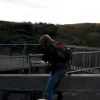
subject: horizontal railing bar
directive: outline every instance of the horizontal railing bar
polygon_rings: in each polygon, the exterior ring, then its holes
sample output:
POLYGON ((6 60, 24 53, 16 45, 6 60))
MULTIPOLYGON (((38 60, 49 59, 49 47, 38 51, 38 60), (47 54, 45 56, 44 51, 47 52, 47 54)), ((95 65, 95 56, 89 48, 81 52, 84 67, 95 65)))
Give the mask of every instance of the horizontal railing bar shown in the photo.
POLYGON ((89 70, 96 69, 100 69, 100 67, 94 67, 92 68, 86 68, 78 70, 72 71, 68 71, 67 74, 72 74, 80 72, 83 72, 89 70))
MULTIPOLYGON (((88 52, 74 52, 72 53, 73 55, 76 54, 74 55, 79 54, 87 54, 96 53, 100 53, 100 51, 90 51, 88 52)), ((32 57, 37 56, 42 56, 44 54, 30 54, 28 55, 32 57)))
POLYGON ((4 56, 0 57, 0 59, 12 58, 22 58, 26 56, 5 56, 3 57, 4 56))
POLYGON ((71 54, 87 54, 96 53, 100 53, 100 51, 89 51, 87 52, 74 52, 71 54))
POLYGON ((44 54, 30 54, 27 56, 31 57, 42 56, 44 54))
POLYGON ((86 46, 82 46, 70 45, 66 45, 66 46, 71 48, 71 47, 79 49, 82 48, 82 49, 86 49, 89 50, 87 49, 91 50, 95 50, 93 49, 98 50, 100 50, 100 48, 98 47, 92 47, 86 46))
POLYGON ((16 45, 20 45, 18 46, 23 45, 28 45, 26 46, 30 45, 28 46, 35 45, 41 45, 39 44, 28 44, 24 43, 26 44, 0 44, 2 47, 3 45, 6 46, 14 45, 12 46, 16 45))
MULTIPOLYGON (((96 47, 83 46, 70 45, 66 45, 65 43, 66 46, 72 48, 72 47, 75 48, 80 49, 80 48, 84 49, 95 50, 100 50, 100 48, 96 47)), ((26 43, 20 44, 21 43, 17 44, 0 44, 0 46, 4 46, 2 45, 6 46, 15 45, 28 45, 26 46, 30 45, 28 46, 35 45, 41 45, 37 43, 38 44, 33 44, 35 43, 31 44, 26 43)))
MULTIPOLYGON (((79 54, 87 54, 96 53, 100 53, 100 51, 90 51, 92 52, 88 51, 90 52, 74 52, 72 53, 73 55, 76 54, 74 55, 79 54)), ((33 57, 38 56, 42 56, 44 54, 30 54, 27 56, 33 57)), ((22 56, 7 56, 3 57, 0 57, 0 58, 13 57, 24 57, 22 56)))

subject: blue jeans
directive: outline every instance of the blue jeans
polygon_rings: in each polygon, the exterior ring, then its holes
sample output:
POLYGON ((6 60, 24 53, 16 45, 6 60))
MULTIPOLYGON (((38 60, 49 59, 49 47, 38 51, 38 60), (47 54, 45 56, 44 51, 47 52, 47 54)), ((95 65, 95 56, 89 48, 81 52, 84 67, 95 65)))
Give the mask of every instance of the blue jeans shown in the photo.
POLYGON ((66 72, 66 70, 62 69, 58 71, 56 71, 53 75, 51 72, 51 76, 50 76, 48 81, 47 84, 45 91, 45 95, 46 95, 48 99, 46 100, 53 100, 53 98, 54 90, 57 84, 60 79, 66 72))

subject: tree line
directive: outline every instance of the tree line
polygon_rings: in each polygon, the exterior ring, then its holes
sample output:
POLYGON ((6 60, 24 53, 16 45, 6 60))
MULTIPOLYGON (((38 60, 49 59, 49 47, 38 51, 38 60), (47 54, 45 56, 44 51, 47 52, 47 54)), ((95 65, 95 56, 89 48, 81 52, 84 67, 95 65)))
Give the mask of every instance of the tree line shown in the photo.
POLYGON ((2 21, 0 21, 0 44, 4 43, 8 44, 9 43, 38 43, 39 37, 44 34, 48 34, 53 37, 53 38, 57 40, 65 43, 69 45, 73 45, 90 46, 100 47, 100 24, 94 23, 86 23, 72 24, 56 25, 49 23, 45 23, 39 22, 41 23, 22 22, 20 23, 16 22, 2 21))

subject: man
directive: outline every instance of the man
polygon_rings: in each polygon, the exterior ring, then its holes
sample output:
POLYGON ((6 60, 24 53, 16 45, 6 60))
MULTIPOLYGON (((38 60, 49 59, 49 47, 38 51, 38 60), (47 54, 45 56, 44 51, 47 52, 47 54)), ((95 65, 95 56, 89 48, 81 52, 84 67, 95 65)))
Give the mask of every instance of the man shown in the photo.
POLYGON ((41 36, 39 42, 41 46, 42 44, 42 46, 44 49, 44 53, 42 57, 42 60, 49 63, 50 65, 50 76, 48 80, 47 85, 45 89, 45 94, 47 98, 47 100, 53 100, 53 98, 54 90, 57 84, 61 77, 65 74, 67 70, 66 69, 67 64, 64 64, 67 62, 63 61, 62 61, 58 58, 55 48, 56 43, 59 43, 53 39, 48 35, 43 35, 41 36))

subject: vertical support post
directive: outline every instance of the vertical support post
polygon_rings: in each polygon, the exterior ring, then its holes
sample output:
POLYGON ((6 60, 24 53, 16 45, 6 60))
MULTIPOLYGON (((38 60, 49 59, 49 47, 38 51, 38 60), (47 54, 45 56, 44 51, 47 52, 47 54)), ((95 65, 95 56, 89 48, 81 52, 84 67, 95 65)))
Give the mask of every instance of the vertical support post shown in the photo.
POLYGON ((24 42, 23 49, 23 60, 22 65, 23 67, 21 71, 24 72, 24 68, 25 66, 24 65, 25 61, 24 63, 25 59, 26 53, 26 44, 24 42))
POLYGON ((32 54, 28 55, 29 61, 28 60, 29 66, 29 68, 28 73, 31 74, 31 70, 32 66, 31 61, 31 55, 32 54))
POLYGON ((12 56, 12 47, 14 46, 10 45, 9 46, 9 55, 12 56))

